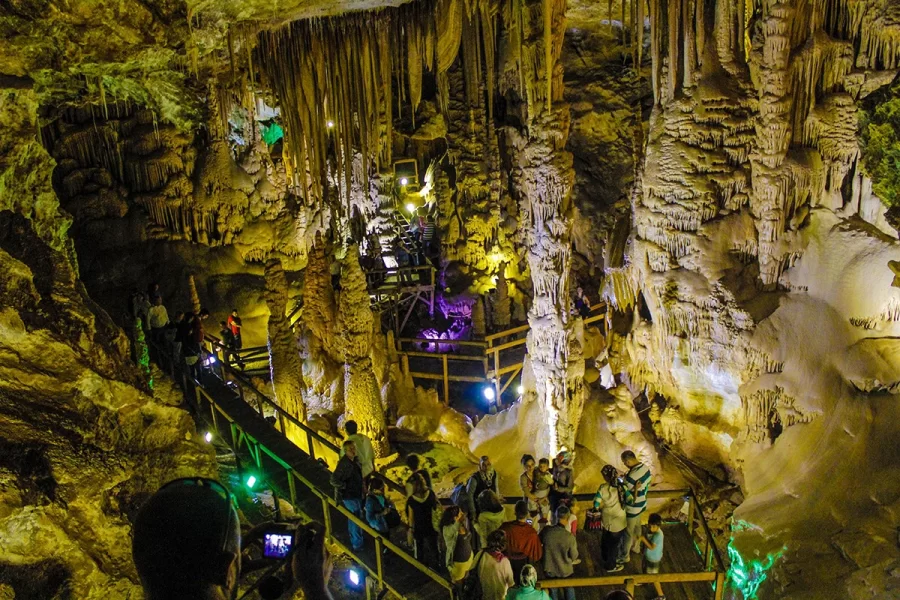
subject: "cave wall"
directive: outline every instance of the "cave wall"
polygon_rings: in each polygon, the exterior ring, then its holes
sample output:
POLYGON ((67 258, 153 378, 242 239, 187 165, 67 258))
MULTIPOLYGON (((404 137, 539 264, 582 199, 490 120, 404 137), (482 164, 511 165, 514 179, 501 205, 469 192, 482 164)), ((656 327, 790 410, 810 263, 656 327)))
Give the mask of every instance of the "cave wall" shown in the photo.
POLYGON ((896 327, 892 311, 897 294, 889 261, 897 259, 897 235, 879 211, 861 210, 874 200, 859 159, 856 119, 859 101, 897 74, 898 8, 889 2, 765 2, 741 3, 650 2, 654 100, 625 267, 608 269, 607 298, 633 321, 628 333, 611 339, 612 361, 636 394, 644 391, 653 401, 653 432, 677 452, 715 472, 720 464, 727 468, 719 477, 739 482, 746 497, 734 517, 746 522, 733 547, 739 553, 780 559, 761 591, 779 597, 866 597, 881 593, 899 555, 895 544, 883 544, 897 524, 896 452, 883 442, 897 407, 889 396, 900 376, 890 356, 896 327), (863 543, 875 544, 877 555, 859 551, 863 543))
POLYGON ((19 597, 140 598, 140 589, 130 556, 130 522, 142 500, 167 481, 178 476, 215 474, 215 459, 199 437, 187 412, 167 405, 181 402, 162 388, 154 392, 131 361, 128 340, 103 309, 89 297, 81 281, 69 229, 73 219, 62 208, 50 182, 55 163, 36 138, 39 98, 26 79, 4 86, 0 92, 0 114, 7 125, 0 136, 0 273, 0 518, 0 591, 19 597))

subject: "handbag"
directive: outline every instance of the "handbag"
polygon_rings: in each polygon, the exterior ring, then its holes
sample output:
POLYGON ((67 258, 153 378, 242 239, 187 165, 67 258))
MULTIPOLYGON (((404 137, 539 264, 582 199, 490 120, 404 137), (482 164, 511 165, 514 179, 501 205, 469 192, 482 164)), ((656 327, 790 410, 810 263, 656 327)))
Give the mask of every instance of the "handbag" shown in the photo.
POLYGON ((586 512, 585 516, 584 531, 597 531, 602 529, 602 515, 601 511, 591 509, 586 512))
POLYGON ((392 504, 388 509, 385 514, 385 520, 388 528, 398 527, 402 522, 400 515, 396 509, 392 504))

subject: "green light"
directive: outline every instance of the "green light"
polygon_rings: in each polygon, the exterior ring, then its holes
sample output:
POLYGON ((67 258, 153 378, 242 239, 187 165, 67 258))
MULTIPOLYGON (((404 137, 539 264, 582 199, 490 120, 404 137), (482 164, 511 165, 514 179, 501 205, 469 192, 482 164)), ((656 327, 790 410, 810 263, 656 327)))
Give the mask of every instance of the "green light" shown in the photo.
POLYGON ((255 485, 257 481, 256 477, 252 475, 247 478, 246 483, 247 487, 252 489, 255 485))
POLYGON ((274 122, 270 125, 261 125, 260 127, 263 141, 269 146, 273 145, 279 140, 283 138, 284 134, 283 128, 278 123, 274 122))
POLYGON ((788 548, 786 546, 774 554, 768 554, 765 560, 750 559, 746 560, 734 546, 734 532, 743 531, 754 527, 745 521, 737 521, 732 526, 732 535, 727 547, 728 556, 731 563, 727 574, 726 585, 729 583, 741 593, 744 600, 754 600, 758 599, 757 592, 762 583, 767 579, 767 573, 788 548))

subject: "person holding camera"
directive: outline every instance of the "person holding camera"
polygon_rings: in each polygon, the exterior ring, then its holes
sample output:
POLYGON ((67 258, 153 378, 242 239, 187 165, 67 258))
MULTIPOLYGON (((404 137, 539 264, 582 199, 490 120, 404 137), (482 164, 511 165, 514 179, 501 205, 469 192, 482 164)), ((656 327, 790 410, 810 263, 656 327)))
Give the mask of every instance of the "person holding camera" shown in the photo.
MULTIPOLYGON (((195 477, 174 480, 163 486, 141 506, 133 527, 132 554, 146 600, 228 600, 236 597, 241 573, 242 542, 239 518, 234 497, 221 483, 210 479, 195 477)), ((324 529, 314 525, 299 528, 293 537, 296 541, 285 566, 285 575, 288 591, 302 590, 307 600, 333 600, 327 586, 334 566, 325 545, 324 529)))

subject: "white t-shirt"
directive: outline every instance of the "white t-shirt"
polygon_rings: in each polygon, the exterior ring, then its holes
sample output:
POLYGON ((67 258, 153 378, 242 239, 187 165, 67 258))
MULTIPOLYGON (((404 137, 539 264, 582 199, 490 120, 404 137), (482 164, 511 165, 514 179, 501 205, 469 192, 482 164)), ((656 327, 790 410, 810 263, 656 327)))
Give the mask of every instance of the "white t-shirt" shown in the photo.
POLYGON ((618 495, 618 491, 607 484, 602 484, 598 490, 597 495, 600 501, 601 517, 601 521, 604 529, 614 533, 625 529, 627 524, 626 513, 619 501, 618 495))
POLYGON ((169 320, 166 309, 164 305, 152 305, 148 312, 148 323, 151 329, 155 329, 164 327, 168 324, 169 320))

